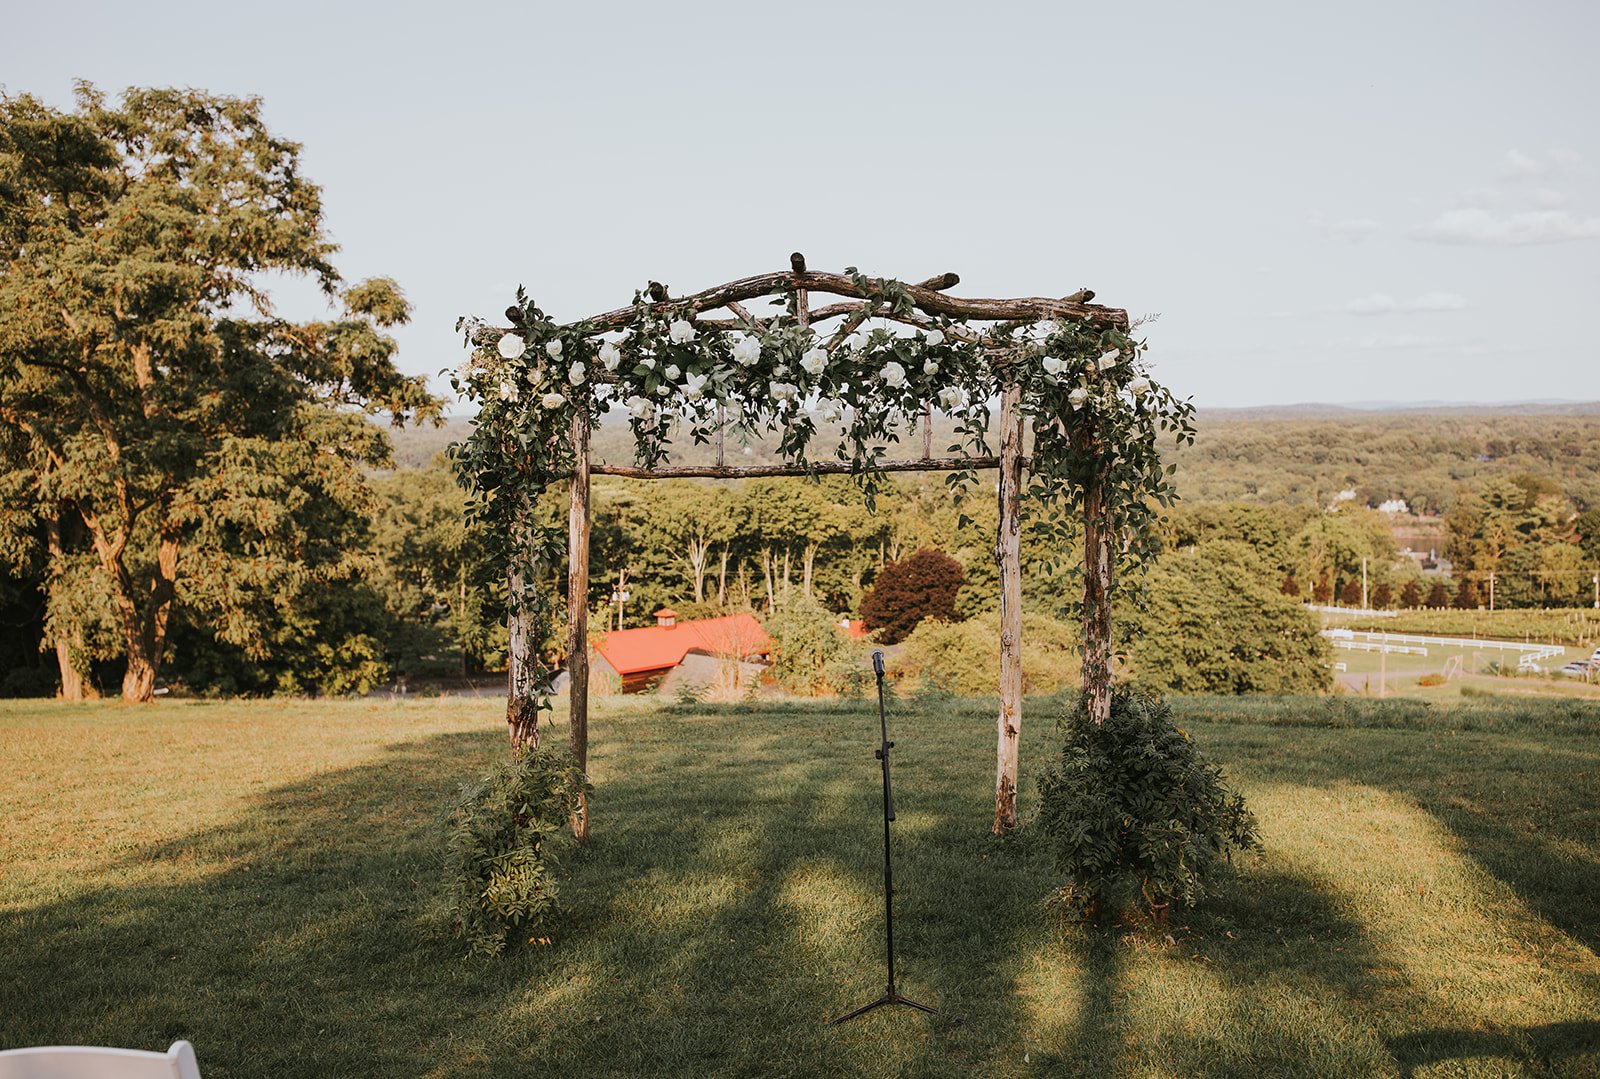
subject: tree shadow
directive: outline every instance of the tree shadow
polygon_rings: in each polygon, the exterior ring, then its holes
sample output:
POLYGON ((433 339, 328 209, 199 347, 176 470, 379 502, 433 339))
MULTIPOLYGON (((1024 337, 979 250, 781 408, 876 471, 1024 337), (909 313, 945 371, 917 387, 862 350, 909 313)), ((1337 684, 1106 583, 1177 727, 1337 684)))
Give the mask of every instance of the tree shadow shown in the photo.
POLYGON ((132 884, 94 886, 0 917, 0 948, 7 974, 0 992, 0 1045, 83 1043, 158 1048, 181 1036, 197 1044, 206 1075, 487 1075, 554 1067, 591 1077, 677 1071, 734 1075, 964 1075, 995 1052, 997 1032, 1018 1027, 1008 974, 988 969, 1038 888, 1026 860, 984 859, 971 807, 906 791, 895 833, 897 920, 903 990, 983 1020, 953 1029, 905 1009, 830 1029, 825 1022, 881 989, 881 819, 870 744, 839 740, 837 718, 801 719, 685 740, 681 718, 660 735, 633 733, 594 747, 600 770, 592 843, 562 855, 564 913, 548 928, 549 946, 519 941, 499 961, 468 960, 439 908, 441 819, 458 788, 504 750, 496 734, 442 734, 388 749, 379 760, 262 792, 236 820, 108 861, 107 876, 132 884), (963 916, 983 903, 1000 915, 977 926, 963 916))

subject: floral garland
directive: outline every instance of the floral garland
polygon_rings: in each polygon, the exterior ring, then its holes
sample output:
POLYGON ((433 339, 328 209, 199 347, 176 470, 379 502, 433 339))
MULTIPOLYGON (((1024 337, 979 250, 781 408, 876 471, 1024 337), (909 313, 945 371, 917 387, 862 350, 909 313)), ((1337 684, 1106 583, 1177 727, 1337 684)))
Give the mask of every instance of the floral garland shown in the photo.
MULTIPOLYGON (((1151 380, 1142 363, 1144 346, 1119 331, 1049 321, 974 332, 959 320, 919 318, 912 333, 862 325, 875 318, 912 318, 914 309, 903 282, 867 278, 848 270, 871 300, 850 324, 822 335, 800 320, 793 294, 786 311, 743 332, 705 324, 688 308, 635 295, 630 323, 621 333, 598 333, 590 322, 557 325, 519 289, 512 330, 500 335, 473 319, 458 323, 471 353, 451 379, 456 391, 481 406, 472 435, 449 450, 472 519, 504 558, 533 580, 566 557, 565 529, 532 523, 530 509, 553 480, 570 475, 575 463, 570 433, 577 417, 593 429, 608 406, 626 410, 636 441, 637 464, 651 468, 668 456, 674 423, 697 444, 708 443, 723 426, 742 442, 776 434, 783 457, 805 469, 820 419, 842 431, 830 455, 849 462, 870 503, 882 474, 878 467, 887 443, 897 440, 931 406, 955 417, 960 443, 949 450, 987 456, 992 407, 1004 379, 1017 385, 1033 441, 1029 475, 1029 526, 1063 550, 1071 546, 1086 487, 1097 476, 1120 533, 1123 564, 1139 564, 1153 553, 1160 510, 1176 498, 1156 443, 1162 432, 1193 442, 1192 405, 1151 380)), ((541 638, 553 609, 544 589, 534 588, 532 600, 541 638)), ((959 497, 970 488, 977 474, 968 468, 947 478, 959 497)))

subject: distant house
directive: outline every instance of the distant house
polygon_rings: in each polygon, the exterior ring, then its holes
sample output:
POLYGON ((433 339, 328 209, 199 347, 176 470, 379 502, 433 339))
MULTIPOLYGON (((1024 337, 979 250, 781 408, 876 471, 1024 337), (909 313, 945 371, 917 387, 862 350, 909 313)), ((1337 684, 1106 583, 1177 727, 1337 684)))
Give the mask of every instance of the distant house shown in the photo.
POLYGON ((616 631, 594 639, 595 669, 609 669, 619 677, 623 693, 641 693, 655 688, 675 669, 698 656, 700 664, 715 661, 766 662, 775 646, 753 615, 741 614, 702 620, 679 622, 675 610, 663 609, 656 612, 656 626, 616 631))
POLYGON ((1383 502, 1377 507, 1379 512, 1390 515, 1405 515, 1410 513, 1408 504, 1404 499, 1391 499, 1383 502))

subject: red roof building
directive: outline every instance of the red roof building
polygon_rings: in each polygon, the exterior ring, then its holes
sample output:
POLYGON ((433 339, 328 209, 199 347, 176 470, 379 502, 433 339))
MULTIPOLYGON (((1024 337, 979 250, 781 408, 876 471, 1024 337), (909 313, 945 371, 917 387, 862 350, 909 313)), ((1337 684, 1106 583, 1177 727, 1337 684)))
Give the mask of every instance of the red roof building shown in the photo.
POLYGON ((594 640, 595 653, 620 676, 623 693, 643 692, 651 688, 692 653, 739 661, 771 655, 774 645, 753 615, 743 614, 680 623, 674 610, 664 609, 656 612, 657 626, 610 632, 594 640))

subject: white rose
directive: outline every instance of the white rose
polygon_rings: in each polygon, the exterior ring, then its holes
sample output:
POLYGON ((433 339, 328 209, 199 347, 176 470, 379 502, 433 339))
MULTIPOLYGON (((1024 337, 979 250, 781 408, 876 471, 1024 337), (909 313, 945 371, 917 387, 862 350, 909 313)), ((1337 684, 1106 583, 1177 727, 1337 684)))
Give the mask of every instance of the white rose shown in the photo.
POLYGON ((563 345, 560 338, 555 338, 546 343, 545 349, 546 353, 553 359, 558 358, 562 355, 563 345))
POLYGON ((827 365, 828 359, 828 353, 820 347, 814 347, 805 353, 800 362, 801 367, 813 376, 819 375, 827 365))
POLYGON ((1098 364, 1099 370, 1103 371, 1107 371, 1116 366, 1120 358, 1120 352, 1114 350, 1104 355, 1099 359, 1098 364))
POLYGON ((823 419, 827 422, 832 423, 838 423, 843 417, 842 409, 837 401, 827 400, 824 404, 821 414, 823 419))
POLYGON ((664 384, 659 385, 656 391, 658 396, 666 396, 671 392, 669 384, 662 383, 664 384))
POLYGON ((760 339, 752 336, 745 336, 735 344, 732 351, 733 359, 742 366, 750 367, 755 365, 759 362, 761 353, 761 344, 760 339))
POLYGON ((1136 396, 1141 396, 1150 390, 1151 384, 1149 379, 1141 376, 1131 380, 1128 386, 1129 390, 1136 396))
POLYGON ((880 377, 885 384, 893 388, 897 388, 905 385, 905 371, 902 365, 895 361, 887 361, 880 372, 880 377))
POLYGON ((964 396, 962 390, 957 387, 947 387, 940 390, 938 397, 941 407, 947 411, 952 411, 962 405, 964 396))
POLYGON ((519 394, 519 390, 516 384, 509 381, 500 383, 499 394, 501 400, 509 402, 514 402, 518 400, 519 394))
POLYGON ((664 377, 670 381, 675 381, 681 376, 681 369, 676 365, 668 365, 663 372, 664 377))
POLYGON ((935 347, 944 343, 945 337, 941 330, 935 329, 928 332, 926 336, 926 344, 931 347, 935 347))
POLYGON ((1065 369, 1066 365, 1065 361, 1055 356, 1046 356, 1042 362, 1042 366, 1047 373, 1053 376, 1058 375, 1065 369))
POLYGON ((684 389, 687 396, 692 399, 697 399, 701 397, 707 380, 708 375, 691 373, 685 379, 684 389))
POLYGON ((854 351, 864 351, 871 347, 871 335, 869 331, 857 330, 850 335, 846 342, 847 347, 854 351))
POLYGON ((552 391, 544 395, 541 400, 543 408, 552 410, 559 408, 566 402, 565 396, 561 393, 552 391))
POLYGON ((602 403, 610 399, 613 393, 614 388, 611 384, 603 383, 595 387, 593 393, 595 400, 602 403))
POLYGON ((927 360, 923 366, 923 374, 931 376, 937 374, 939 370, 939 364, 932 360, 927 360))
POLYGON ((669 338, 674 343, 686 343, 694 340, 697 335, 695 328, 689 320, 679 319, 673 321, 669 328, 669 338))
POLYGON ((770 385, 770 392, 773 399, 778 402, 790 401, 794 400, 798 393, 798 387, 789 383, 775 382, 770 385))
POLYGON ((1071 391, 1068 398, 1073 408, 1078 408, 1086 401, 1088 394, 1086 390, 1080 386, 1071 391))
POLYGON ((656 363, 654 356, 646 356, 641 359, 640 364, 649 370, 654 370, 656 363))
POLYGON ((508 360, 514 360, 522 356, 526 349, 526 343, 521 336, 511 333, 501 335, 498 344, 499 355, 508 360))
POLYGON ((643 396, 635 395, 628 398, 626 405, 632 416, 636 419, 643 419, 650 415, 653 407, 651 402, 643 396))
POLYGON ((614 343, 607 342, 599 349, 599 357, 603 365, 608 372, 615 372, 620 364, 621 360, 621 352, 614 343))
POLYGON ((567 377, 570 384, 575 387, 581 385, 586 375, 586 366, 581 362, 574 362, 569 368, 567 377))

